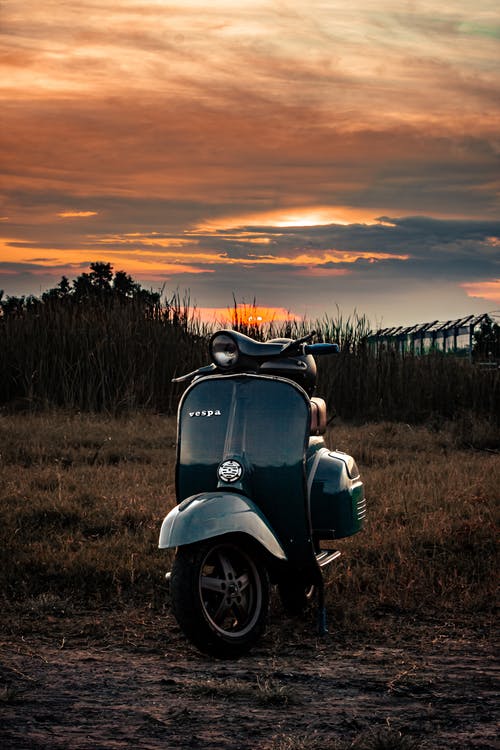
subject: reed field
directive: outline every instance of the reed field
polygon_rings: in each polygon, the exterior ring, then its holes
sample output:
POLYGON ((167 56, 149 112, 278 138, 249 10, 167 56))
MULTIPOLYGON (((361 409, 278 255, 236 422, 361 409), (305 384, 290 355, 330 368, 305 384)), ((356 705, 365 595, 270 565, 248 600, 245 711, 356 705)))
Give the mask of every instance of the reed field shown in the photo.
MULTIPOLYGON (((207 341, 215 327, 203 324, 188 300, 175 295, 169 302, 144 304, 140 299, 98 298, 78 302, 72 299, 23 302, 18 308, 4 306, 0 321, 0 405, 9 410, 37 411, 58 408, 115 414, 145 408, 167 414, 174 414, 182 387, 171 383, 172 377, 189 372, 208 362, 207 341)), ((325 357, 319 361, 318 391, 327 401, 330 412, 334 410, 343 418, 362 422, 372 420, 401 421, 415 424, 453 419, 488 422, 500 429, 500 368, 482 369, 467 358, 432 352, 424 356, 371 347, 366 340, 370 325, 363 316, 326 316, 316 321, 295 321, 259 326, 246 322, 250 318, 235 307, 231 314, 234 328, 258 338, 297 337, 316 329, 318 340, 338 342, 342 351, 338 356, 325 357)))
MULTIPOLYGON (((156 549, 161 521, 174 502, 175 419, 144 411, 117 417, 63 411, 0 415, 0 584, 4 633, 42 628, 55 618, 72 618, 83 612, 132 611, 165 617, 165 630, 170 622, 164 575, 170 564, 169 553, 156 549)), ((368 523, 363 533, 337 543, 344 554, 337 566, 327 569, 327 602, 333 630, 340 635, 374 635, 432 621, 484 628, 493 622, 497 563, 495 541, 495 508, 499 500, 500 456, 496 450, 464 447, 463 434, 454 422, 438 427, 385 422, 354 425, 341 421, 330 426, 326 444, 355 455, 365 483, 368 506, 368 523)), ((276 597, 273 610, 281 620, 280 604, 276 597)))

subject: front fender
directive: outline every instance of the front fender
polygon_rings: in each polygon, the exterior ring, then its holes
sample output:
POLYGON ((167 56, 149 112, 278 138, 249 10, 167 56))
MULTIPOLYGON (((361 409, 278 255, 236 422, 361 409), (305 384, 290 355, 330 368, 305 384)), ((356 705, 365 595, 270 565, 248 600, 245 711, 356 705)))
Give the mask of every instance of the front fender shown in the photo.
POLYGON ((160 532, 159 549, 173 548, 230 533, 245 533, 259 542, 276 558, 286 561, 287 557, 276 535, 260 509, 249 499, 235 493, 209 492, 194 495, 184 500, 165 517, 160 532))

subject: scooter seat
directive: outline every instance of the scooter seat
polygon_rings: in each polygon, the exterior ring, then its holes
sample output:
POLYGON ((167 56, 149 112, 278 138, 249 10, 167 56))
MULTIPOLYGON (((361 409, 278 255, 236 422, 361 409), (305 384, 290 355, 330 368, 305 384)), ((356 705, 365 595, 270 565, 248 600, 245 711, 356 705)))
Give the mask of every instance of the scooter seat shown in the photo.
POLYGON ((316 396, 311 399, 311 414, 310 435, 317 436, 325 433, 327 424, 327 412, 325 400, 316 396))

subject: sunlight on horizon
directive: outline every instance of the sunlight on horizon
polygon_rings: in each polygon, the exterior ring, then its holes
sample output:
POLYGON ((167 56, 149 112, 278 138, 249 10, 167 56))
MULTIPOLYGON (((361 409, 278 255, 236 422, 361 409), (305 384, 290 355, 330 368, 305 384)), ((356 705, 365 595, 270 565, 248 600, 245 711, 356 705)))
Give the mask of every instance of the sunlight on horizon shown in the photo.
POLYGON ((257 326, 268 323, 278 323, 298 321, 301 317, 282 307, 271 307, 261 306, 239 302, 236 306, 216 307, 195 307, 194 312, 200 319, 203 323, 214 323, 222 325, 232 325, 237 317, 238 323, 253 326, 257 326))
POLYGON ((352 224, 376 225, 381 222, 374 216, 379 213, 384 213, 384 209, 361 209, 344 206, 334 206, 320 205, 316 206, 285 208, 268 211, 247 213, 239 215, 232 215, 202 222, 192 232, 193 234, 225 231, 226 230, 267 226, 281 228, 291 227, 295 228, 302 227, 327 226, 333 224, 344 226, 352 224))

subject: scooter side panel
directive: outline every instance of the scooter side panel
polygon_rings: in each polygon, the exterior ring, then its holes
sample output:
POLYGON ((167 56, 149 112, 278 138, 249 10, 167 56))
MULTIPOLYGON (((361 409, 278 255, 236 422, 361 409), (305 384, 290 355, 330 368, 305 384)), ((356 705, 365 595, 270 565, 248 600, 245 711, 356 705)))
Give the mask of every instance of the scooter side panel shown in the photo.
POLYGON ((352 457, 343 453, 322 448, 315 453, 310 452, 308 462, 308 484, 310 500, 311 521, 315 536, 320 539, 336 539, 348 537, 360 531, 364 525, 365 507, 364 490, 357 467, 352 457))
POLYGON ((163 521, 160 533, 159 549, 173 548, 229 533, 246 533, 258 541, 276 558, 286 561, 286 555, 273 530, 257 506, 249 499, 237 494, 216 492, 212 493, 203 493, 187 498, 170 512, 163 521))

